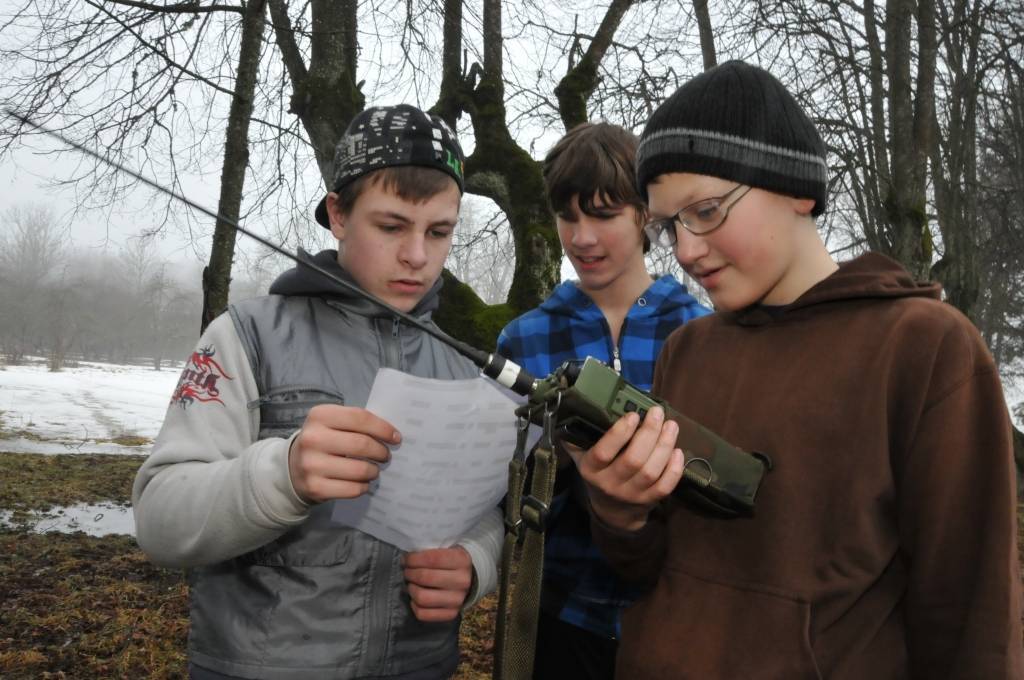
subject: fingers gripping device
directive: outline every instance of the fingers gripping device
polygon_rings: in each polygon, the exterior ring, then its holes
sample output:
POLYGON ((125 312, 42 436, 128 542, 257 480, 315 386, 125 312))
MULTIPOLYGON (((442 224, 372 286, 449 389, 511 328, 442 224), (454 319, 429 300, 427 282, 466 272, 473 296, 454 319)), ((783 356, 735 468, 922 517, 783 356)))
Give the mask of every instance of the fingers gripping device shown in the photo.
POLYGON ((642 418, 653 406, 660 406, 668 419, 676 422, 679 428, 676 444, 684 453, 684 477, 672 495, 699 511, 719 517, 729 518, 752 514, 756 495, 764 474, 771 466, 770 458, 760 453, 748 453, 730 444, 706 428, 676 411, 665 402, 630 384, 611 368, 594 358, 565 362, 554 373, 537 382, 528 402, 516 413, 540 425, 546 411, 553 410, 553 436, 587 450, 621 417, 634 411, 642 418))

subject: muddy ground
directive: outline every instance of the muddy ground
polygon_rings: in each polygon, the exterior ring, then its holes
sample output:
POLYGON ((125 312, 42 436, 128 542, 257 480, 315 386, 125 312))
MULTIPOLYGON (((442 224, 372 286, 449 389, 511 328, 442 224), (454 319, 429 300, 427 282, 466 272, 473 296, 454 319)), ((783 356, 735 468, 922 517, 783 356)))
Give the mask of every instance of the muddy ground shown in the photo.
MULTIPOLYGON (((152 567, 129 536, 90 537, 84 534, 36 533, 8 528, 0 530, 0 677, 10 680, 49 678, 154 678, 182 678, 186 677, 187 591, 182 571, 152 567)), ((0 509, 13 511, 14 522, 26 520, 29 512, 78 503, 114 502, 128 504, 133 476, 144 458, 131 456, 0 454, 0 509)), ((463 622, 461 647, 463 659, 456 677, 465 680, 490 677, 494 602, 491 596, 471 611, 463 622)))

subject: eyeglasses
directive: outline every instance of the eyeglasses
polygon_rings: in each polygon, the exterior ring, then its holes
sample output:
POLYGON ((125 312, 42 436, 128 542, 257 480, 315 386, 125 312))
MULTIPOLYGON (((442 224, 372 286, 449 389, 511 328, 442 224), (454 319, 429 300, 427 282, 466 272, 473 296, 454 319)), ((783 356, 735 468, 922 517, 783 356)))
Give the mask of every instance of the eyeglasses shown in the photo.
POLYGON ((644 225, 644 231, 651 243, 659 247, 673 248, 677 241, 676 225, 681 226, 694 235, 705 236, 717 229, 725 222, 731 208, 748 193, 751 187, 747 186, 732 203, 726 204, 727 200, 745 185, 739 184, 723 196, 704 199, 685 206, 672 216, 651 221, 644 225))

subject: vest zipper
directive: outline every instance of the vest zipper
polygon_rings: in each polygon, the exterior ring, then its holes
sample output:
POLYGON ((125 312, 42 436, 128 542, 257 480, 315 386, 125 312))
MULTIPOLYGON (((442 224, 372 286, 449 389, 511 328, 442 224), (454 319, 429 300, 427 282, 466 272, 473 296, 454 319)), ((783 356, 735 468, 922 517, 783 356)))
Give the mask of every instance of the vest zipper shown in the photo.
MULTIPOLYGON (((389 664, 387 657, 392 637, 389 609, 393 604, 391 597, 393 592, 392 584, 396 578, 405 578, 399 570, 396 576, 395 563, 397 549, 379 540, 376 544, 371 569, 370 593, 366 615, 368 623, 368 630, 379 631, 378 635, 367 637, 359 675, 387 675, 389 664)), ((388 334, 386 319, 378 319, 377 326, 383 352, 382 367, 386 367, 401 370, 401 344, 400 321, 394 318, 388 334)))
POLYGON ((367 607, 368 630, 378 632, 365 638, 365 651, 361 660, 360 675, 387 675, 389 666, 388 654, 392 636, 389 608, 394 605, 391 599, 393 592, 390 586, 395 574, 394 566, 397 549, 381 541, 377 541, 371 564, 371 594, 367 607))
POLYGON ((398 370, 402 370, 401 357, 401 345, 400 322, 398 319, 393 319, 390 333, 387 332, 386 327, 387 321, 379 318, 377 328, 380 338, 383 355, 381 358, 382 366, 398 370))

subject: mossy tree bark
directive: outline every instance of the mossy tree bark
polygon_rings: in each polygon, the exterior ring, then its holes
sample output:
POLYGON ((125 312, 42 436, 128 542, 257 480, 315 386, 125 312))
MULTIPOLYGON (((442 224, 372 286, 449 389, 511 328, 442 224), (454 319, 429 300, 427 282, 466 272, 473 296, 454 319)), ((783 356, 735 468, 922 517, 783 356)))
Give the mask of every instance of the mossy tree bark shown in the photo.
POLYGON ((635 4, 635 0, 614 0, 609 6, 594 36, 588 37, 576 33, 568 57, 569 61, 567 73, 553 90, 557 98, 560 116, 567 131, 588 120, 587 109, 587 101, 599 83, 599 67, 612 42, 624 15, 635 4), (587 49, 583 51, 581 43, 585 40, 590 40, 587 49), (579 61, 574 63, 574 55, 582 51, 579 61))
MULTIPOLYGON (((485 0, 483 16, 484 60, 464 73, 459 57, 462 40, 462 0, 445 0, 442 88, 433 110, 453 125, 463 113, 470 116, 476 145, 466 164, 466 190, 492 199, 505 214, 513 232, 516 263, 506 304, 488 306, 467 289, 456 289, 451 276, 442 294, 442 306, 436 318, 446 331, 476 345, 492 346, 501 327, 511 318, 539 304, 559 281, 561 250, 544 187, 541 163, 533 159, 512 137, 507 124, 504 96, 501 0, 485 0)), ((635 0, 613 0, 594 37, 577 36, 566 74, 555 89, 559 112, 566 130, 587 120, 586 102, 598 84, 599 66, 626 11, 635 4, 635 0), (578 62, 571 61, 583 39, 590 43, 578 62)))
MULTIPOLYGON (((445 71, 437 109, 450 117, 468 113, 474 131, 475 147, 466 164, 467 191, 491 198, 506 215, 513 233, 516 262, 505 312, 508 318, 539 304, 558 281, 560 258, 560 251, 553 217, 546 203, 540 164, 516 143, 507 127, 504 97, 501 0, 485 0, 483 14, 484 64, 474 64, 467 75, 460 74, 454 46, 461 37, 461 3, 453 0, 445 3, 445 71)), ((460 319, 460 314, 448 311, 449 331, 460 335, 479 324, 472 317, 460 319)), ((476 313, 481 313, 486 306, 481 306, 476 313)))

